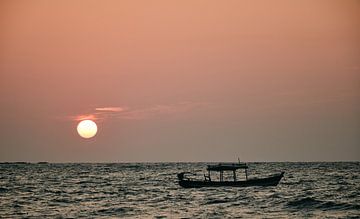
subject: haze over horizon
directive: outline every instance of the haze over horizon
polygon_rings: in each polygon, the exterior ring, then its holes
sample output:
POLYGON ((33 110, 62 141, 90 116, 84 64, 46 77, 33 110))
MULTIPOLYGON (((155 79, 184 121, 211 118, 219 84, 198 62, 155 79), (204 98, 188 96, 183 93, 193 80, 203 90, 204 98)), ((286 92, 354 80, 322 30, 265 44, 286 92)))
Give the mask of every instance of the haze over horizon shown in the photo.
POLYGON ((243 161, 360 161, 360 2, 355 0, 305 1, 160 1, 32 1, 6 0, 0 2, 0 161, 98 162, 237 161, 238 156, 243 161), (82 119, 92 119, 97 123, 98 132, 94 138, 84 139, 77 134, 76 125, 82 119))

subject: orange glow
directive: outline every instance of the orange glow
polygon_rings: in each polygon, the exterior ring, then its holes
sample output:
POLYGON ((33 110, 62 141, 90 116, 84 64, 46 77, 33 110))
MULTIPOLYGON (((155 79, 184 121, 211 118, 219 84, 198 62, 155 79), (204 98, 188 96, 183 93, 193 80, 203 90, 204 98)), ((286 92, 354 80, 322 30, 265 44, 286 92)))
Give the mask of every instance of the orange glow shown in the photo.
POLYGON ((97 118, 96 119, 95 115, 90 114, 88 115, 80 115, 75 117, 77 118, 73 118, 77 121, 90 120, 96 120, 97 118))

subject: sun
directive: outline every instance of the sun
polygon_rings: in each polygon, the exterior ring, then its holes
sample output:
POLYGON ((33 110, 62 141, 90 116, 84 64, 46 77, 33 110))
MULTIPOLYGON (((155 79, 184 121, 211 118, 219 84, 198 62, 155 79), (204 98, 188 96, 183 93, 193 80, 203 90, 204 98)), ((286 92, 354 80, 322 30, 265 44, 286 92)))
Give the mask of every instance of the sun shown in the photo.
POLYGON ((80 122, 79 123, 77 126, 77 131, 80 136, 84 138, 91 138, 95 136, 97 132, 97 127, 96 123, 91 120, 84 120, 80 122))

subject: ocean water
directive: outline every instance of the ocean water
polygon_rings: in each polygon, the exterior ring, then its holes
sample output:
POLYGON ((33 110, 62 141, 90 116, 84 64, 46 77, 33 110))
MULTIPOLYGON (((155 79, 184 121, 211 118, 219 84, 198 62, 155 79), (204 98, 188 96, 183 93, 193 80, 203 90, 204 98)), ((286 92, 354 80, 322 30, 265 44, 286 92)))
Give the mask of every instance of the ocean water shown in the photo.
POLYGON ((182 171, 192 171, 198 173, 202 178, 207 163, 133 163, 99 164, 50 164, 4 163, 0 164, 0 218, 114 218, 118 217, 133 218, 300 218, 308 217, 325 218, 360 218, 360 162, 339 163, 249 163, 249 172, 250 176, 258 177, 285 171, 285 175, 277 187, 217 188, 183 189, 178 185, 176 174, 182 171))

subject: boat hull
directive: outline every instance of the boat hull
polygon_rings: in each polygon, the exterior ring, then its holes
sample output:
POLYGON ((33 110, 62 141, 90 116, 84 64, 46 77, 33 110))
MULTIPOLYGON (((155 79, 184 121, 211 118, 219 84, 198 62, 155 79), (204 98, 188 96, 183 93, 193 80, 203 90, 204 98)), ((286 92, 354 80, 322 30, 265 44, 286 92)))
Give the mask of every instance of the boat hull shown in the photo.
POLYGON ((272 176, 265 178, 254 179, 250 179, 245 181, 222 181, 224 182, 216 181, 198 181, 183 179, 184 180, 179 180, 179 185, 185 188, 191 188, 212 187, 239 187, 260 186, 277 186, 284 174, 284 172, 283 171, 282 173, 272 176))

